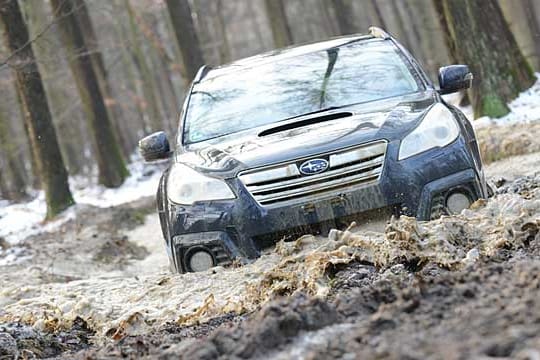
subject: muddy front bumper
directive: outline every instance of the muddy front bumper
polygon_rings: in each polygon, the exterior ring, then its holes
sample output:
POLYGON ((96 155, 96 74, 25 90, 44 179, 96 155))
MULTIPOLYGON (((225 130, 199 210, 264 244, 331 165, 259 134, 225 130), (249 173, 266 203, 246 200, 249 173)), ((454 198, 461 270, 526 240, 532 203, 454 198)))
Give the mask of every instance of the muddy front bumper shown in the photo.
POLYGON ((191 206, 169 205, 167 214, 169 225, 168 250, 171 261, 179 272, 190 271, 188 258, 198 251, 205 251, 212 255, 215 265, 228 265, 235 259, 257 258, 263 250, 283 238, 294 237, 308 233, 324 233, 333 227, 338 228, 346 226, 352 221, 368 221, 376 216, 388 218, 392 215, 414 216, 421 220, 427 220, 438 215, 434 209, 440 210, 449 194, 458 191, 467 195, 472 201, 486 196, 485 180, 482 173, 461 137, 452 144, 442 149, 434 149, 402 161, 397 161, 399 142, 388 143, 384 167, 378 182, 367 185, 353 186, 323 194, 314 200, 295 199, 276 206, 261 206, 253 197, 240 180, 234 179, 227 181, 238 197, 234 200, 206 202, 191 206))

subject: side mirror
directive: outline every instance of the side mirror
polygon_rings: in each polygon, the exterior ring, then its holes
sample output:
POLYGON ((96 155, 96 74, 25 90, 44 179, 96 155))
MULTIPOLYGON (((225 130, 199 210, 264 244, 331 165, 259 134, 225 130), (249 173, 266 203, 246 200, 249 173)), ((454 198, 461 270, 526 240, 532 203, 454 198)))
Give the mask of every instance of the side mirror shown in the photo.
POLYGON ((473 76, 469 69, 468 65, 451 65, 439 69, 439 81, 440 89, 439 91, 441 95, 453 93, 462 90, 470 88, 472 84, 473 76))
POLYGON ((170 147, 168 139, 166 135, 163 131, 161 131, 152 134, 140 140, 138 144, 140 154, 141 154, 145 161, 152 161, 169 158, 170 154, 170 147))

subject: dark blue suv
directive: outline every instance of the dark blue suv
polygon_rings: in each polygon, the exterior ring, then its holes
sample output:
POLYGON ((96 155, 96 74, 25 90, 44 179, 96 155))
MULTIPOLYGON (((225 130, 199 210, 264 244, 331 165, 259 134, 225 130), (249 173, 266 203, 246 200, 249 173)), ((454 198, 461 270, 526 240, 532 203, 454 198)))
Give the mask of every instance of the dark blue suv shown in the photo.
POLYGON ((421 220, 428 220, 446 213, 458 213, 476 200, 488 195, 476 139, 470 122, 458 109, 445 103, 440 95, 469 88, 473 77, 465 64, 441 68, 439 75, 440 90, 435 88, 415 59, 394 39, 381 29, 371 27, 369 35, 348 36, 274 51, 215 68, 203 67, 193 81, 181 113, 176 147, 171 149, 164 132, 155 133, 140 141, 140 150, 146 160, 170 159, 170 165, 161 179, 157 196, 158 210, 172 268, 178 272, 201 271, 216 265, 228 265, 235 259, 243 260, 258 257, 262 250, 282 239, 308 233, 325 233, 329 230, 374 217, 413 216, 421 220))

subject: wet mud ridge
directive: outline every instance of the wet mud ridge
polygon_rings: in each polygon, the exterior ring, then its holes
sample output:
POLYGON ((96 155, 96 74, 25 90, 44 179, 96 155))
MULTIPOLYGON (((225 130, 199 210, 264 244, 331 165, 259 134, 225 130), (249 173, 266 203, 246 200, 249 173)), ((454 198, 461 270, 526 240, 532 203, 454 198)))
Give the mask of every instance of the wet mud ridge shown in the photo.
MULTIPOLYGON (((500 189, 497 197, 486 204, 476 204, 477 209, 458 217, 444 218, 423 228, 408 218, 389 225, 385 235, 387 241, 377 249, 384 253, 384 245, 393 244, 384 255, 367 254, 358 242, 354 260, 348 261, 335 251, 349 251, 340 247, 329 252, 338 257, 327 262, 323 268, 328 287, 325 296, 315 296, 323 285, 296 284, 296 289, 277 286, 278 293, 293 295, 268 302, 259 310, 239 318, 234 316, 207 336, 205 324, 194 328, 204 330, 187 339, 178 337, 186 328, 162 329, 149 336, 129 337, 117 343, 78 354, 81 358, 103 358, 110 354, 121 356, 158 356, 162 359, 176 358, 195 359, 233 358, 244 359, 265 356, 278 359, 303 358, 408 358, 412 359, 443 358, 505 357, 527 359, 540 357, 540 234, 540 176, 521 179, 500 189), (155 345, 156 333, 161 335, 160 341, 155 345)), ((363 240, 361 235, 337 233, 338 241, 352 243, 363 240)), ((283 278, 276 276, 271 281, 282 282, 283 278)))
MULTIPOLYGON (((392 219, 383 233, 370 232, 332 231, 328 238, 304 236, 294 242, 280 242, 274 251, 243 267, 226 269, 218 268, 206 273, 173 275, 158 271, 144 276, 100 277, 57 283, 31 284, 23 288, 14 286, 2 291, 3 308, 0 316, 0 358, 13 358, 16 354, 83 359, 126 358, 179 358, 194 359, 271 357, 278 359, 301 358, 455 358, 490 357, 535 358, 540 356, 540 277, 540 173, 503 184, 493 199, 478 202, 460 215, 423 223, 411 218, 392 219)), ((126 241, 135 240, 130 232, 126 241)), ((132 262, 138 257, 131 253, 132 262)))

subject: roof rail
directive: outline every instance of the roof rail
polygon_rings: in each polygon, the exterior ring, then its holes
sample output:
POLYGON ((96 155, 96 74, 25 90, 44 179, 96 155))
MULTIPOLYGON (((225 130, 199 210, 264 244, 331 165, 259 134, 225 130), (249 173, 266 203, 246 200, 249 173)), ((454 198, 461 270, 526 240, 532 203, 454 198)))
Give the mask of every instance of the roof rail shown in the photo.
POLYGON ((370 27, 369 28, 369 34, 377 38, 380 38, 386 40, 391 39, 391 35, 384 30, 378 27, 372 26, 370 27))
POLYGON ((207 74, 212 68, 208 65, 204 65, 202 66, 201 66, 194 78, 193 82, 196 83, 200 82, 207 74))

